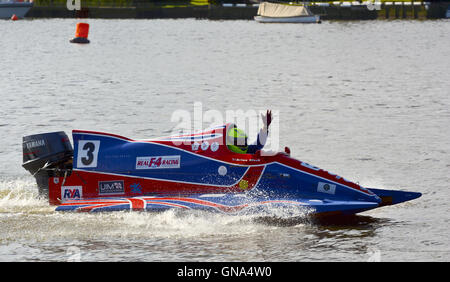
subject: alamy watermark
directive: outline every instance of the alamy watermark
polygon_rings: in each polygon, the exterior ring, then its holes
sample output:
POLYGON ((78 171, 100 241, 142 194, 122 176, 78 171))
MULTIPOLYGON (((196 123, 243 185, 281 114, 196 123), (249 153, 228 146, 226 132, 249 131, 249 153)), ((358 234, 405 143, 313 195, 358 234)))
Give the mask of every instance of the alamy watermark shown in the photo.
POLYGON ((69 262, 80 262, 81 260, 81 251, 79 247, 73 246, 71 246, 67 248, 66 253, 66 257, 67 257, 66 261, 69 262))
MULTIPOLYGON (((236 127, 247 133, 249 143, 254 143, 258 137, 258 133, 267 121, 264 120, 267 110, 239 109, 221 111, 216 109, 211 109, 204 111, 202 102, 195 102, 193 112, 183 109, 178 109, 173 112, 171 116, 171 122, 176 123, 171 133, 172 136, 180 136, 194 134, 228 123, 234 123, 236 127)), ((279 124, 280 116, 278 110, 272 110, 272 119, 269 128, 268 137, 264 140, 260 140, 261 143, 265 143, 263 154, 269 155, 276 152, 280 149, 279 138, 279 124)), ((188 138, 184 139, 173 139, 174 144, 178 145, 183 144, 189 145, 192 140, 188 138)), ((218 145, 224 145, 223 142, 218 145)), ((226 139, 224 137, 222 141, 226 139)))
POLYGON ((367 262, 380 262, 381 260, 381 251, 379 249, 373 248, 368 248, 366 254, 368 257, 367 262))
POLYGON ((67 9, 70 10, 81 10, 81 0, 67 0, 66 5, 67 9))
POLYGON ((381 10, 381 2, 370 1, 366 1, 365 4, 367 5, 367 9, 371 11, 376 10, 381 10))
MULTIPOLYGON (((81 10, 81 0, 67 0, 66 5, 67 9, 70 10, 81 10)), ((368 11, 369 10, 381 10, 381 2, 371 1, 366 1, 362 3, 367 6, 368 11)))

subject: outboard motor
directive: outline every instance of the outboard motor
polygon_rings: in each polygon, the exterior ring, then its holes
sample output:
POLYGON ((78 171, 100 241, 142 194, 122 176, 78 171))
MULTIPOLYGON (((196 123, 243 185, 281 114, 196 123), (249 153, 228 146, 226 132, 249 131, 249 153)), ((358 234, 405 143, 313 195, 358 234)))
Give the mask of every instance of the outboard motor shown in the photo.
POLYGON ((22 166, 30 172, 36 179, 39 191, 39 195, 48 197, 48 183, 49 177, 58 177, 69 176, 72 169, 73 149, 69 139, 65 132, 61 131, 62 132, 56 132, 32 135, 23 137, 23 162, 22 166))

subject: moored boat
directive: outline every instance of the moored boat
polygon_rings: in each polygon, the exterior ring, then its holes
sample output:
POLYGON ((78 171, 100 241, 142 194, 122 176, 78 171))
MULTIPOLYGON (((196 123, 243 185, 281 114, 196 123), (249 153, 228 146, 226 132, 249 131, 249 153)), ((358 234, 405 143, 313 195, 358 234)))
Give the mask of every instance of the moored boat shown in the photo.
POLYGON ((0 19, 8 19, 15 15, 19 18, 24 18, 27 13, 32 7, 33 6, 33 2, 13 1, 0 1, 0 19))
POLYGON ((255 21, 263 23, 320 23, 320 16, 314 15, 306 5, 273 3, 267 2, 262 2, 259 6, 257 16, 254 17, 255 21))

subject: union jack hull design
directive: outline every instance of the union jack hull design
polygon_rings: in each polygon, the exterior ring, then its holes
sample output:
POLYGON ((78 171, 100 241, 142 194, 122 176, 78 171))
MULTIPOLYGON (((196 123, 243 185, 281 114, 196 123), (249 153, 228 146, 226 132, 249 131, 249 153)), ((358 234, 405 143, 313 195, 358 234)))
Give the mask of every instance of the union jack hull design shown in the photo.
POLYGON ((57 211, 99 212, 110 211, 127 210, 134 211, 159 211, 176 208, 177 209, 197 209, 229 214, 261 214, 269 209, 294 208, 297 215, 303 215, 311 213, 318 213, 335 212, 338 207, 341 212, 348 212, 353 213, 359 210, 364 210, 376 207, 378 204, 369 202, 345 201, 308 200, 260 199, 241 195, 221 194, 213 195, 208 194, 195 197, 144 197, 122 198, 114 198, 92 199, 67 201, 56 208, 57 211))
POLYGON ((57 211, 163 210, 168 208, 189 209, 203 209, 229 213, 245 212, 271 206, 306 207, 313 213, 356 213, 389 204, 393 204, 419 197, 420 193, 406 192, 366 188, 346 179, 290 157, 288 153, 282 152, 268 156, 260 153, 252 154, 239 154, 229 151, 226 145, 226 132, 234 124, 227 124, 193 134, 176 136, 151 140, 135 140, 113 134, 78 130, 73 130, 73 168, 63 177, 53 177, 49 179, 49 202, 58 206, 57 211))

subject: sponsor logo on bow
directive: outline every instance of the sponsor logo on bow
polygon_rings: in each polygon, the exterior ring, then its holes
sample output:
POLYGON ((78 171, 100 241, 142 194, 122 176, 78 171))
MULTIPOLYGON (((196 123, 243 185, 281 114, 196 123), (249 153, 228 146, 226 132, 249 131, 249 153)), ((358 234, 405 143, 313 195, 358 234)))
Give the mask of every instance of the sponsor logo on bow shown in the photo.
POLYGON ((319 182, 318 185, 317 191, 319 192, 331 194, 335 194, 336 185, 322 182, 319 182))

